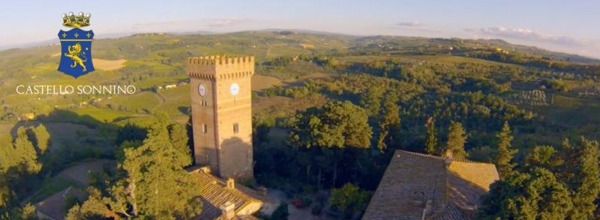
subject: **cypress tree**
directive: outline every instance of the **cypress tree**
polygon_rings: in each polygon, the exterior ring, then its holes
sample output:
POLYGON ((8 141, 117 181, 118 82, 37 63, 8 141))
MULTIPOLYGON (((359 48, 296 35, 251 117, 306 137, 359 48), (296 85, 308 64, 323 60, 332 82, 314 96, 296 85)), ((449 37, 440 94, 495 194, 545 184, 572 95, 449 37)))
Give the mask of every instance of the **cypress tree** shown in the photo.
POLYGON ((452 122, 450 126, 448 135, 446 148, 445 151, 447 152, 451 152, 455 159, 463 160, 467 158, 467 154, 464 148, 466 141, 466 133, 461 123, 457 122, 452 122))
POLYGON ((511 142, 513 138, 511 134, 510 128, 508 122, 505 121, 501 131, 497 134, 498 142, 498 152, 496 160, 496 164, 501 177, 503 178, 507 176, 513 169, 515 165, 511 162, 513 158, 513 155, 518 151, 511 148, 511 142))
POLYGON ((400 110, 397 104, 398 96, 394 93, 388 93, 384 98, 384 102, 381 108, 380 118, 379 123, 379 135, 377 139, 377 148, 382 152, 391 144, 398 144, 399 136, 400 117, 399 114, 400 110))
POLYGON ((438 153, 438 142, 436 133, 435 128, 435 123, 432 117, 430 117, 427 121, 425 125, 427 134, 426 132, 425 149, 425 153, 432 155, 438 153))
POLYGON ((596 206, 594 202, 598 197, 600 190, 600 178, 599 157, 598 142, 588 140, 582 137, 581 140, 581 145, 578 154, 577 164, 575 168, 574 175, 575 177, 572 182, 572 188, 573 208, 569 213, 569 219, 593 219, 596 206))

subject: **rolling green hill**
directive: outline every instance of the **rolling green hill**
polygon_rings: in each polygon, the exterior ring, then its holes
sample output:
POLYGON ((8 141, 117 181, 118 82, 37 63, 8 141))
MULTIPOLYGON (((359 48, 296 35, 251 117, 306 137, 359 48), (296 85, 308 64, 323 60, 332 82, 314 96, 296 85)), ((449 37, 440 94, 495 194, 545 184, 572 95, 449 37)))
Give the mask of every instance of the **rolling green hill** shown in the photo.
POLYGON ((36 202, 73 184, 68 182, 56 182, 56 174, 76 162, 91 158, 118 159, 120 146, 130 133, 146 134, 144 129, 158 120, 155 116, 164 113, 177 123, 185 124, 189 118, 189 79, 185 72, 185 60, 191 56, 220 55, 251 55, 256 57, 256 74, 252 80, 255 170, 257 181, 271 187, 277 187, 291 194, 310 192, 351 182, 371 191, 375 189, 394 150, 400 149, 423 152, 426 131, 425 124, 434 119, 440 147, 446 142, 449 124, 461 122, 467 133, 465 148, 470 160, 492 162, 497 150, 496 135, 506 120, 514 134, 513 146, 519 150, 515 160, 521 167, 532 148, 543 145, 559 146, 565 138, 577 139, 581 136, 597 140, 600 136, 600 61, 580 56, 548 51, 532 47, 509 44, 500 40, 479 40, 381 36, 365 37, 283 30, 270 30, 219 34, 139 34, 123 38, 95 40, 93 46, 96 71, 75 79, 57 71, 60 49, 58 45, 0 51, 0 135, 0 141, 10 146, 12 140, 5 136, 15 136, 21 127, 32 129, 44 124, 53 142, 49 152, 40 156, 43 165, 42 172, 31 181, 24 179, 29 188, 20 189, 19 203, 36 202), (291 146, 288 135, 298 121, 298 114, 309 108, 322 106, 331 101, 348 101, 357 106, 356 111, 365 111, 372 131, 371 144, 361 151, 353 149, 330 154, 291 146), (18 85, 135 85, 137 93, 129 95, 22 95, 15 91, 18 85), (400 124, 392 129, 382 122, 391 117, 400 117, 400 124))
MULTIPOLYGON (((0 101, 4 107, 0 111, 0 118, 4 124, 13 124, 22 113, 34 112, 39 115, 47 114, 56 109, 67 109, 88 114, 102 120, 114 120, 123 115, 139 117, 163 110, 179 121, 186 121, 187 87, 170 90, 155 90, 160 86, 187 82, 187 77, 184 71, 184 62, 188 56, 219 55, 255 55, 257 63, 257 73, 285 81, 284 87, 300 86, 307 76, 316 74, 363 73, 394 78, 412 77, 416 80, 427 80, 421 72, 437 72, 436 68, 447 69, 447 73, 477 78, 492 78, 499 83, 511 82, 511 88, 504 92, 518 93, 524 88, 535 88, 544 79, 565 79, 571 91, 588 90, 594 87, 600 61, 573 55, 551 52, 536 48, 509 44, 500 40, 476 40, 381 36, 360 37, 321 33, 310 33, 280 30, 266 31, 253 31, 225 34, 180 35, 160 34, 141 34, 115 39, 103 39, 94 41, 94 58, 98 60, 96 72, 76 79, 56 71, 59 49, 58 45, 44 46, 32 48, 0 51, 0 101), (138 94, 118 97, 100 96, 75 96, 17 95, 14 88, 21 84, 91 84, 95 85, 116 84, 134 84, 138 89, 138 94)), ((589 97, 580 97, 573 92, 550 93, 559 98, 568 96, 583 103, 595 102, 589 97)), ((269 87, 260 86, 263 90, 269 87)))
POLYGON ((112 97, 76 96, 68 96, 60 97, 28 95, 16 95, 15 90, 16 86, 22 84, 50 84, 63 85, 72 84, 93 85, 116 84, 134 84, 140 92, 157 87, 187 81, 187 76, 183 70, 186 57, 220 54, 255 55, 259 63, 271 58, 296 54, 320 53, 338 48, 345 48, 349 39, 306 34, 295 34, 289 35, 259 32, 243 32, 234 34, 218 35, 191 35, 185 36, 161 34, 141 34, 123 38, 98 40, 94 42, 94 59, 103 61, 101 65, 96 64, 96 72, 76 79, 56 71, 58 60, 59 47, 55 45, 24 49, 13 49, 0 52, 0 99, 4 106, 0 114, 4 122, 14 121, 21 113, 34 112, 47 115, 53 108, 77 109, 82 103, 89 103, 101 109, 108 108, 119 111, 140 114, 147 114, 156 109, 165 110, 175 117, 182 117, 183 113, 173 110, 185 105, 185 97, 179 97, 179 93, 168 91, 133 95, 129 98, 121 97, 108 101, 112 97), (159 101, 171 99, 181 100, 176 103, 159 101), (110 63, 121 60, 122 66, 110 63))
MULTIPOLYGON (((115 39, 102 39, 94 42, 94 58, 98 60, 96 72, 76 79, 56 71, 59 47, 55 45, 22 49, 0 51, 0 101, 4 107, 0 111, 0 118, 3 124, 14 124, 21 114, 32 112, 42 116, 56 109, 66 109, 85 114, 104 121, 126 118, 144 117, 157 111, 166 112, 178 121, 187 121, 188 91, 185 84, 187 77, 184 71, 184 62, 188 56, 219 55, 255 55, 257 63, 257 74, 274 78, 284 83, 270 83, 266 86, 257 84, 263 90, 256 90, 256 100, 266 104, 277 96, 286 96, 285 92, 266 97, 262 95, 272 85, 280 85, 281 90, 302 86, 313 74, 326 74, 328 80, 316 80, 320 82, 337 79, 343 73, 365 73, 369 75, 417 83, 430 90, 439 87, 454 91, 447 78, 451 77, 474 81, 466 83, 482 84, 476 90, 490 90, 485 86, 504 86, 497 95, 506 99, 534 89, 544 88, 549 100, 575 100, 577 108, 594 108, 597 99, 592 90, 597 87, 598 60, 560 53, 556 53, 536 48, 509 44, 500 40, 433 39, 413 37, 376 36, 372 37, 360 37, 330 34, 287 31, 251 31, 227 34, 177 35, 163 34, 141 34, 115 39), (138 90, 138 94, 127 96, 75 96, 17 95, 14 90, 19 84, 91 84, 95 85, 116 84, 134 84, 138 90), (170 90, 156 90, 163 85, 180 84, 178 88, 170 90), (563 89, 550 88, 552 84, 563 89)), ((519 106, 545 118, 543 114, 562 116, 574 106, 559 101, 539 108, 532 108, 524 103, 519 106)), ((308 107, 301 99, 293 99, 290 104, 302 108, 308 107)), ((259 106, 256 113, 261 115, 263 110, 282 111, 274 107, 259 106)), ((552 117, 551 123, 563 124, 561 120, 552 117)), ((570 128, 577 129, 577 124, 563 123, 570 128)))

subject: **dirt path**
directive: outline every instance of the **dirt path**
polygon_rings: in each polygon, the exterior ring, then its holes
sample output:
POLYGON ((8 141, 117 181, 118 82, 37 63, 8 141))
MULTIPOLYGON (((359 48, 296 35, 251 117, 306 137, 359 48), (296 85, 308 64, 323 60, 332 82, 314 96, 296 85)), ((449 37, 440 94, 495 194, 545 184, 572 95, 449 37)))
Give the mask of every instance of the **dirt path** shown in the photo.
POLYGON ((86 186, 90 183, 91 179, 89 174, 92 172, 98 172, 103 170, 104 166, 113 167, 115 166, 115 160, 98 159, 89 161, 67 168, 60 172, 57 176, 73 180, 77 182, 82 185, 86 186))
MULTIPOLYGON (((106 164, 110 167, 115 167, 115 160, 99 159, 91 159, 93 160, 88 160, 65 169, 58 174, 56 176, 52 177, 53 181, 60 179, 66 180, 72 182, 75 186, 80 187, 84 190, 89 184, 91 179, 89 173, 94 172, 102 171, 102 170, 106 164)), ((37 196, 44 190, 48 190, 42 187, 21 202, 24 204, 37 196)))
POLYGON ((166 98, 159 92, 155 92, 157 93, 153 93, 159 97, 160 103, 152 108, 152 110, 154 110, 161 106, 166 102, 166 98))

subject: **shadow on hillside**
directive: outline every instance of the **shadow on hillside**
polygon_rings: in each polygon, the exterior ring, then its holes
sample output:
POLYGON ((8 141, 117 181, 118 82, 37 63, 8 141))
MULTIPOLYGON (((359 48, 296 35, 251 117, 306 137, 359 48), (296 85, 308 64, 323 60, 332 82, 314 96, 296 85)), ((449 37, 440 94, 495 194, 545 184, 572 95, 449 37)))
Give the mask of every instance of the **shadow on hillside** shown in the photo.
POLYGON ((190 115, 191 113, 191 108, 188 106, 180 106, 177 108, 179 112, 185 115, 190 115))
POLYGON ((122 121, 124 121, 135 118, 136 117, 130 116, 119 116, 121 117, 117 117, 114 119, 113 120, 114 123, 122 121))
MULTIPOLYGON (((47 115, 40 116, 35 120, 17 122, 10 130, 10 135, 15 139, 19 129, 24 128, 28 139, 36 150, 41 167, 40 171, 30 175, 22 175, 11 184, 18 184, 12 186, 20 201, 31 202, 36 202, 69 186, 77 186, 71 178, 87 178, 87 164, 80 171, 71 173, 65 177, 61 174, 61 178, 56 176, 66 168, 100 159, 114 159, 115 145, 115 139, 119 130, 119 126, 99 121, 88 115, 80 115, 74 112, 66 110, 55 110, 47 115), (40 141, 47 140, 46 151, 42 151, 43 145, 40 141), (40 126, 46 128, 44 132, 40 126)), ((22 164, 10 168, 10 172, 15 173, 20 170, 27 170, 27 164, 22 164)))
MULTIPOLYGON (((74 163, 83 160, 93 158, 105 158, 114 159, 115 141, 119 127, 113 124, 102 122, 88 115, 80 115, 72 111, 56 109, 47 115, 40 115, 36 120, 28 121, 21 121, 15 124, 11 129, 11 137, 16 138, 19 128, 34 128, 43 125, 47 130, 49 137, 47 150, 41 157, 43 171, 49 174, 56 173, 74 163)), ((30 139, 35 147, 39 146, 35 137, 30 131, 30 139)), ((39 153, 41 149, 37 149, 39 153)))
POLYGON ((20 121, 11 129, 11 133, 14 137, 17 131, 20 127, 35 126, 42 124, 57 123, 66 123, 77 124, 85 126, 91 129, 96 129, 102 127, 118 128, 117 126, 104 122, 102 122, 88 115, 80 115, 74 112, 67 110, 57 109, 46 115, 42 115, 38 116, 36 120, 26 121, 20 121))

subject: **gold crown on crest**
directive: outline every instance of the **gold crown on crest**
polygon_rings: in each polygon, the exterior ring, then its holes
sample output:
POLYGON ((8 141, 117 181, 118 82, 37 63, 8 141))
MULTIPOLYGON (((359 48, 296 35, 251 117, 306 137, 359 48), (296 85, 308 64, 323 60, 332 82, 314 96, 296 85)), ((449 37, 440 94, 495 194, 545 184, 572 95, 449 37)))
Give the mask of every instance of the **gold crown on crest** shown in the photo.
POLYGON ((62 15, 63 19, 63 26, 67 27, 78 28, 88 26, 90 25, 90 20, 91 14, 89 13, 83 14, 85 13, 81 12, 77 15, 76 15, 72 12, 67 13, 69 14, 64 14, 62 15))

